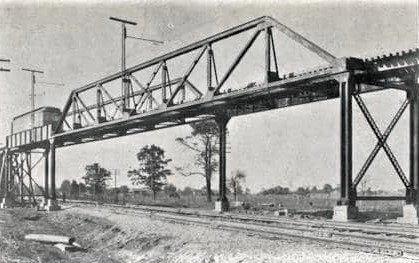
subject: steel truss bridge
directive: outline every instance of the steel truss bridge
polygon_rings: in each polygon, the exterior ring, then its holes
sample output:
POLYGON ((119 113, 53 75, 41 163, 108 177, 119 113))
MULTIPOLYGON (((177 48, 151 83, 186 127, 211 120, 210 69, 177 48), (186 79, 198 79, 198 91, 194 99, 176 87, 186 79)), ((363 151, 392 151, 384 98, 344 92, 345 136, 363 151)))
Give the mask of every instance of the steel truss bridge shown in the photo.
POLYGON ((340 99, 340 182, 341 188, 339 206, 355 207, 357 200, 402 199, 416 207, 419 203, 419 125, 418 75, 419 49, 367 59, 349 57, 337 58, 317 45, 271 17, 264 16, 224 31, 81 87, 71 92, 65 105, 58 126, 39 127, 6 136, 7 146, 3 149, 1 170, 3 194, 6 201, 9 194, 18 189, 23 203, 25 193, 34 194, 34 182, 31 176, 32 164, 29 157, 38 151, 45 162, 44 190, 42 194, 46 200, 56 200, 55 170, 56 148, 123 136, 210 119, 214 119, 218 125, 220 133, 219 189, 221 204, 227 204, 226 191, 226 125, 232 117, 258 112, 331 99, 340 99), (357 196, 356 189, 380 149, 383 149, 406 189, 406 196, 380 197, 357 196), (326 65, 299 73, 283 74, 279 72, 273 33, 284 35, 324 60, 326 65), (370 92, 380 91, 386 89, 398 89, 406 92, 406 98, 385 131, 379 129, 361 95, 370 92), (359 172, 354 174, 352 164, 352 118, 353 100, 358 105, 378 141, 359 172), (264 53, 260 58, 264 66, 262 72, 264 80, 259 83, 253 82, 241 87, 227 88, 225 84, 258 38, 262 38, 264 53), (408 107, 410 112, 410 168, 407 176, 387 143, 387 138, 408 107), (217 45, 235 36, 249 34, 250 38, 244 43, 233 61, 222 74, 216 61, 217 45), (181 74, 175 72, 178 67, 168 65, 190 55, 187 69, 181 74), (121 83, 116 97, 109 90, 115 86, 115 82, 121 83), (192 74, 198 74, 203 83, 193 83, 192 74), (204 63, 206 70, 196 71, 198 63, 204 63), (145 83, 137 74, 150 74, 145 83))

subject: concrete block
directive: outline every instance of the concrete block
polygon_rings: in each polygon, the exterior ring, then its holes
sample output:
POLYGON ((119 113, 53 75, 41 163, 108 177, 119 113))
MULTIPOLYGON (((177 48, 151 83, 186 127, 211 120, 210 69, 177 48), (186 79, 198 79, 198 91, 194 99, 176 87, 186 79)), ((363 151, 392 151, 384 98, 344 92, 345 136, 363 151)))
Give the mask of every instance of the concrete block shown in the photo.
POLYGON ((1 203, 0 204, 0 209, 3 209, 13 207, 13 202, 8 198, 3 198, 1 203))
POLYGON ((227 201, 216 201, 215 204, 215 211, 218 212, 224 212, 229 210, 229 202, 227 201))
POLYGON ((231 203, 231 207, 242 207, 244 204, 244 202, 240 201, 234 201, 231 203))
POLYGON ((47 205, 45 206, 45 210, 48 211, 56 211, 61 210, 61 208, 58 204, 58 201, 56 200, 49 199, 47 205))
POLYGON ((288 216, 288 209, 284 207, 280 207, 277 211, 274 211, 274 215, 277 216, 288 216))
POLYGON ((355 206, 342 205, 334 206, 333 221, 338 221, 345 222, 352 221, 356 219, 358 214, 358 208, 355 206))
POLYGON ((417 225, 419 224, 418 207, 412 204, 407 204, 403 206, 403 216, 398 218, 397 217, 397 222, 403 224, 410 224, 417 225))

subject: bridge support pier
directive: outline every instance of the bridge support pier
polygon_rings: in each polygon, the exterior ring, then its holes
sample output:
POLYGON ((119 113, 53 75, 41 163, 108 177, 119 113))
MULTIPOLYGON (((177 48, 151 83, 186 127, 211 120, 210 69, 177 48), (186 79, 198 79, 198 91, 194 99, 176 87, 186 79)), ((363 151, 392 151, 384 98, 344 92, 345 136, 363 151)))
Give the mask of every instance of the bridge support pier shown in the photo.
POLYGON ((408 93, 408 97, 410 101, 409 131, 410 149, 410 157, 409 161, 410 167, 410 184, 406 191, 406 203, 403 207, 403 217, 397 219, 399 223, 413 224, 418 225, 419 223, 419 78, 419 74, 416 74, 412 79, 410 91, 408 93))
POLYGON ((49 194, 49 147, 46 147, 44 154, 44 196, 43 205, 41 206, 45 206, 48 204, 49 194))
POLYGON ((10 157, 6 155, 4 158, 5 158, 5 162, 6 166, 3 166, 3 170, 2 170, 4 178, 3 184, 4 190, 4 195, 0 204, 0 208, 3 209, 8 208, 13 206, 13 203, 11 199, 10 198, 9 193, 10 175, 10 171, 11 159, 10 157))
POLYGON ((215 204, 215 211, 221 212, 228 211, 229 207, 229 202, 226 195, 226 154, 227 132, 227 124, 230 118, 225 115, 217 116, 215 120, 218 126, 219 130, 219 197, 215 204))
POLYGON ((356 218, 357 216, 358 210, 356 206, 356 190, 353 186, 352 181, 352 106, 352 96, 355 89, 355 84, 350 73, 341 78, 339 81, 341 109, 340 120, 340 135, 341 139, 340 146, 340 154, 341 158, 340 163, 340 199, 334 208, 333 219, 335 221, 348 221, 356 218))
POLYGON ((48 171, 50 179, 50 183, 51 191, 50 199, 47 199, 47 203, 45 207, 46 211, 53 211, 60 210, 60 206, 58 204, 56 196, 55 173, 56 172, 55 157, 55 144, 54 139, 50 139, 49 152, 49 156, 48 165, 49 171, 48 171))

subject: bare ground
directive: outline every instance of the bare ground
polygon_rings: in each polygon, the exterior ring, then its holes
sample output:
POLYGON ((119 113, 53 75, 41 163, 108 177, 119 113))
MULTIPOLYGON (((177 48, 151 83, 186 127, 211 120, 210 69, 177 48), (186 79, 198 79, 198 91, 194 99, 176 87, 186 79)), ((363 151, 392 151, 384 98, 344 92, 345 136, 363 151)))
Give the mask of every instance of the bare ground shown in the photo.
POLYGON ((0 262, 132 262, 200 262, 204 263, 217 262, 389 262, 417 262, 412 260, 358 252, 331 247, 324 244, 317 243, 285 240, 271 240, 236 232, 223 231, 218 229, 216 223, 211 227, 185 225, 160 221, 146 216, 119 214, 109 209, 70 207, 62 211, 51 213, 37 212, 33 210, 22 209, 0 210, 0 262), (25 241, 23 237, 29 233, 51 233, 75 236, 80 244, 87 248, 87 252, 74 252, 65 255, 51 245, 25 241))

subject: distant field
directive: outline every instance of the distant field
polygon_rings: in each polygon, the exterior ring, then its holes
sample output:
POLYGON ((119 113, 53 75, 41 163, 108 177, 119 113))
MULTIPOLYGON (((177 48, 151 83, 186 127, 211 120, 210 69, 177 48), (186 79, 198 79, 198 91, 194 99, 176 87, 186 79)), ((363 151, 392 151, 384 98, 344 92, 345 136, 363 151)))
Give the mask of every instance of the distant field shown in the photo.
MULTIPOLYGON (((246 203, 245 207, 238 210, 261 211, 273 211, 277 210, 280 204, 288 209, 292 213, 312 213, 320 211, 330 211, 327 217, 330 217, 333 207, 337 204, 338 198, 332 194, 309 194, 305 195, 295 194, 271 195, 258 195, 248 194, 238 196, 239 201, 246 203)), ((214 194, 213 202, 209 203, 206 200, 206 196, 198 194, 194 195, 180 195, 176 197, 170 197, 162 192, 157 195, 157 200, 152 200, 151 196, 146 194, 138 194, 118 195, 117 199, 113 196, 109 195, 99 198, 99 200, 108 203, 125 203, 160 206, 188 208, 214 209, 214 202, 217 198, 214 194)), ((401 215, 402 209, 403 201, 358 201, 357 205, 360 211, 373 213, 378 212, 381 214, 401 215)), ((234 200, 233 195, 227 195, 230 201, 234 200)))

